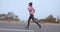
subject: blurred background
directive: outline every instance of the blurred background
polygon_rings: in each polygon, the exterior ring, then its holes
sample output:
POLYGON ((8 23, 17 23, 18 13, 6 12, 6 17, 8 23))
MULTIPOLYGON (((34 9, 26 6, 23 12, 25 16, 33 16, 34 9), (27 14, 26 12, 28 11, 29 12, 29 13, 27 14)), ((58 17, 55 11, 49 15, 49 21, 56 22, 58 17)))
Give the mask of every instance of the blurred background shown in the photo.
POLYGON ((28 20, 29 14, 27 7, 28 9, 28 3, 31 2, 33 3, 33 7, 35 8, 35 16, 34 17, 39 21, 41 21, 43 19, 45 21, 47 19, 50 19, 50 21, 50 22, 53 21, 58 21, 59 18, 60 20, 60 0, 0 0, 0 18, 4 18, 8 19, 7 17, 11 17, 9 19, 11 18, 15 18, 13 19, 17 18, 17 20, 26 21, 28 20), (54 19, 52 20, 50 18, 54 19))

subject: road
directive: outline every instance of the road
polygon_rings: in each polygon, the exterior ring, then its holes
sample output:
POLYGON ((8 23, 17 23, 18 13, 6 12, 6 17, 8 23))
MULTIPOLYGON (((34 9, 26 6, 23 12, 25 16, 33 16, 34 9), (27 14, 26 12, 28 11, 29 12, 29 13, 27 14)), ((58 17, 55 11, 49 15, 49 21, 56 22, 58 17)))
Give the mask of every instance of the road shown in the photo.
POLYGON ((27 24, 27 23, 13 24, 15 23, 4 23, 0 22, 0 32, 60 32, 60 24, 55 24, 47 23, 41 24, 41 29, 38 27, 39 26, 34 23, 30 23, 30 27, 29 28, 25 28, 27 24))

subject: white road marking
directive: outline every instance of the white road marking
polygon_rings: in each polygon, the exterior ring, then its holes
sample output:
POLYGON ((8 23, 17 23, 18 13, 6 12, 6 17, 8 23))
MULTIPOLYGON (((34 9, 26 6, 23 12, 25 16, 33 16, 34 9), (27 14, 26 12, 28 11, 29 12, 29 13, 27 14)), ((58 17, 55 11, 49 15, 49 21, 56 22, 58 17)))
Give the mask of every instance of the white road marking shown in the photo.
POLYGON ((32 30, 27 30, 15 29, 0 29, 0 30, 4 30, 8 31, 6 30, 11 31, 28 31, 35 32, 32 30))

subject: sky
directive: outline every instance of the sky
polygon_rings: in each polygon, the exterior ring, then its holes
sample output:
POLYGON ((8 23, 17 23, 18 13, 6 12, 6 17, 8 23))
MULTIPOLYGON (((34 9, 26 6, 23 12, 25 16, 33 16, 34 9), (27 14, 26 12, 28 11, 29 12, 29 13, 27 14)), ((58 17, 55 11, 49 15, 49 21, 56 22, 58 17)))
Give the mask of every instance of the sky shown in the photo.
POLYGON ((34 13, 35 16, 34 17, 39 19, 43 19, 50 15, 52 15, 57 18, 58 15, 60 18, 60 0, 0 0, 0 13, 5 13, 12 12, 20 17, 19 18, 19 19, 24 20, 28 20, 29 16, 29 13, 27 7, 28 9, 28 3, 31 2, 33 3, 33 6, 35 10, 35 15, 34 13))

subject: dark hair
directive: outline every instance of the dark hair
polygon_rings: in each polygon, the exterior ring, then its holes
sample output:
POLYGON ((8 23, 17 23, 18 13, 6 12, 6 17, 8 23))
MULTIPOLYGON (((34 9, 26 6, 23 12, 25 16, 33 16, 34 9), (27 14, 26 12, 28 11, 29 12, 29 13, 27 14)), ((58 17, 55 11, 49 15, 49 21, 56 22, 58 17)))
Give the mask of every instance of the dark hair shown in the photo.
POLYGON ((29 6, 32 6, 32 2, 31 3, 30 1, 29 6))

